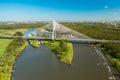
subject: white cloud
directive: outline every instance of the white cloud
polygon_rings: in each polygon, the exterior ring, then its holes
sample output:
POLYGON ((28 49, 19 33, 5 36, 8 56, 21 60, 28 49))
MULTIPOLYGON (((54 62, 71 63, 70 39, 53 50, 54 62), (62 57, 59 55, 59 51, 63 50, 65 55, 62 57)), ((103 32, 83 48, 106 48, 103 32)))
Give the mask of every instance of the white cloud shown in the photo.
POLYGON ((107 9, 108 7, 109 6, 105 5, 104 8, 107 9))

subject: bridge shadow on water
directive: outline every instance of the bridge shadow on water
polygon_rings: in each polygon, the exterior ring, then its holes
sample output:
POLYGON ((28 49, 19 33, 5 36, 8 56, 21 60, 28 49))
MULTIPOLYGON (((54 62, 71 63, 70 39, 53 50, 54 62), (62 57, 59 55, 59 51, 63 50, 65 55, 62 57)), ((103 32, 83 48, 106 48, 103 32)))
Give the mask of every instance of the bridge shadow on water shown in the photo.
POLYGON ((73 41, 70 43, 77 44, 95 44, 97 43, 93 43, 85 42, 79 42, 73 41))

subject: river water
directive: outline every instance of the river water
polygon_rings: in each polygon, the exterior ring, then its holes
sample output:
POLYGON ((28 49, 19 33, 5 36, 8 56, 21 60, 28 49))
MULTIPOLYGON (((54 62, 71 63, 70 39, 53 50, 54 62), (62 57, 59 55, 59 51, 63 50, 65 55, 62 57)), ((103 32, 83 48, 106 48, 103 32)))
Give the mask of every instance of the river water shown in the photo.
POLYGON ((113 77, 113 75, 110 75, 115 71, 110 70, 110 73, 108 67, 101 56, 96 51, 90 44, 73 44, 74 51, 74 55, 73 59, 72 64, 71 66, 61 62, 58 59, 45 45, 42 45, 42 46, 38 48, 34 48, 30 46, 29 46, 26 48, 24 50, 21 54, 17 59, 15 63, 14 71, 15 71, 12 75, 12 79, 15 80, 111 80, 120 80, 118 79, 112 79, 113 77))

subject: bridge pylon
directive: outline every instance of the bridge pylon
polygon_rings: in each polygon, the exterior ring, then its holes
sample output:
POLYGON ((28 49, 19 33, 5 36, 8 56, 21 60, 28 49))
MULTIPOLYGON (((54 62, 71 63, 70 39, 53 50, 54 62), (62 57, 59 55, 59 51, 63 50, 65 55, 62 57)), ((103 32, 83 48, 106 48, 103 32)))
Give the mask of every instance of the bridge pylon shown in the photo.
POLYGON ((55 33, 56 23, 57 22, 53 21, 53 27, 52 36, 52 40, 56 39, 55 38, 55 33))

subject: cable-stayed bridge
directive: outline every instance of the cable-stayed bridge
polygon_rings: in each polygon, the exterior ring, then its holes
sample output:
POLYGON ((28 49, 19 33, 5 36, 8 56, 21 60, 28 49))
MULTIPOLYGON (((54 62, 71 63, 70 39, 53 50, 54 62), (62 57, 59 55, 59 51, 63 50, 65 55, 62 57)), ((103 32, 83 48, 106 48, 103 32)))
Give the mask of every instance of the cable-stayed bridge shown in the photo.
MULTIPOLYGON (((69 39, 62 38, 64 39, 60 38, 56 38, 58 39, 53 39, 57 41, 63 40, 67 40, 71 42, 77 42, 90 43, 92 44, 97 43, 104 43, 108 42, 115 43, 120 43, 120 40, 105 40, 91 39, 75 39, 74 38, 72 39, 73 38, 69 39)), ((27 40, 29 39, 34 40, 38 39, 43 40, 53 40, 50 38, 45 38, 35 37, 31 37, 17 36, 0 36, 0 38, 7 39, 12 39, 19 38, 23 38, 27 40)))
POLYGON ((106 43, 104 42, 119 43, 120 41, 120 40, 103 40, 93 39, 85 35, 80 33, 68 28, 69 27, 65 27, 65 26, 58 23, 54 21, 53 22, 42 27, 38 29, 35 33, 37 35, 31 36, 30 37, 28 33, 28 36, 0 36, 0 38, 9 39, 13 39, 18 37, 19 38, 23 38, 29 40, 29 39, 33 39, 48 40, 56 40, 58 41, 63 40, 67 40, 71 42, 75 42, 90 43, 106 43))

